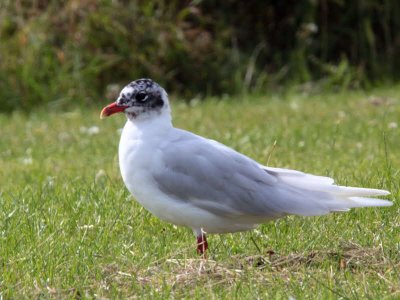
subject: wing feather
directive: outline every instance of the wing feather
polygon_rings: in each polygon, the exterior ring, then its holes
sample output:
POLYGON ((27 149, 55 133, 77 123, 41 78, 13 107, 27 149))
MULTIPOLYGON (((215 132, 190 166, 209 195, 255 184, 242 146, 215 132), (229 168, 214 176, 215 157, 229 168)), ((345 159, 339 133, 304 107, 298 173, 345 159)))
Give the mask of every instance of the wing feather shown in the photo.
POLYGON ((245 156, 217 142, 203 138, 182 130, 176 130, 174 137, 168 139, 161 147, 162 167, 158 167, 153 173, 153 178, 159 189, 178 201, 183 201, 219 216, 261 219, 273 219, 289 214, 295 214, 308 216, 325 214, 334 211, 345 211, 352 207, 369 206, 389 206, 392 202, 378 199, 361 198, 367 196, 387 195, 388 191, 336 186, 331 178, 312 175, 293 170, 265 167, 245 156))
POLYGON ((268 188, 272 187, 277 183, 277 179, 260 168, 256 162, 241 154, 217 142, 205 139, 184 131, 179 131, 179 138, 173 138, 171 143, 167 143, 161 147, 162 161, 163 166, 153 172, 153 178, 160 190, 180 201, 185 201, 216 214, 225 216, 244 215, 262 215, 266 217, 277 217, 283 215, 282 211, 277 211, 271 201, 265 201, 268 197, 268 188))

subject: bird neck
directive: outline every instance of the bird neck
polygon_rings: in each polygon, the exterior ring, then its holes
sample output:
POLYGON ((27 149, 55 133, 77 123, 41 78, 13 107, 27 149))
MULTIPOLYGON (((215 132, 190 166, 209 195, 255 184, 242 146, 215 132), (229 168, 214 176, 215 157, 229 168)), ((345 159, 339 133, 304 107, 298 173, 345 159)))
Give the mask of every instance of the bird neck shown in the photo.
POLYGON ((172 128, 172 123, 171 116, 169 111, 163 111, 154 115, 143 116, 139 115, 137 118, 132 118, 128 117, 128 123, 137 131, 143 133, 148 132, 153 134, 157 132, 161 133, 168 129, 172 128))

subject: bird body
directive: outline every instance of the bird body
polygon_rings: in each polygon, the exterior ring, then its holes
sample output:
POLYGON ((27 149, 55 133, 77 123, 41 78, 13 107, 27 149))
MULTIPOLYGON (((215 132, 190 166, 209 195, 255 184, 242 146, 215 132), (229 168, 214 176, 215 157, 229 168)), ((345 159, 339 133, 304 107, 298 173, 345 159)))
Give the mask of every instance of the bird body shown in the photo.
POLYGON ((121 172, 124 183, 137 201, 156 216, 165 221, 190 228, 194 231, 198 239, 198 252, 203 253, 208 245, 203 233, 222 233, 248 230, 262 223, 291 214, 307 216, 323 215, 335 211, 345 211, 353 207, 376 206, 389 206, 393 202, 369 197, 390 194, 383 190, 335 186, 333 179, 292 170, 266 167, 224 145, 183 130, 173 127, 167 94, 159 85, 147 78, 133 82, 123 89, 117 101, 103 109, 102 116, 107 116, 117 112, 125 112, 128 118, 127 122, 122 132, 119 148, 119 159, 121 172))
MULTIPOLYGON (((202 149, 191 149, 188 143, 192 142, 194 147, 197 141, 213 149, 213 142, 202 138, 188 132, 174 128, 165 124, 158 124, 161 126, 149 126, 143 123, 137 124, 127 121, 121 137, 119 149, 119 157, 121 173, 125 184, 136 200, 148 210, 161 219, 168 222, 178 225, 190 227, 198 234, 202 228, 205 232, 213 233, 232 232, 246 230, 252 228, 255 224, 246 222, 240 222, 240 214, 229 216, 228 211, 220 215, 209 210, 199 203, 199 206, 193 205, 193 202, 210 201, 205 195, 197 195, 203 188, 202 182, 207 181, 213 181, 212 174, 203 173, 198 178, 201 182, 192 182, 198 185, 192 189, 183 182, 185 180, 184 169, 176 169, 168 164, 168 149, 175 149, 174 157, 189 157, 202 149), (168 182, 163 182, 162 173, 170 177, 168 182), (191 191, 195 195, 189 197, 191 191), (143 135, 150 137, 142 139, 143 135), (185 193, 189 195, 180 195, 185 193)), ((188 169, 195 168, 195 161, 185 160, 188 169)), ((206 156, 197 157, 207 163, 206 156)), ((197 170, 201 172, 206 172, 206 170, 197 170)), ((262 216, 266 220, 269 216, 262 216)))
POLYGON ((128 120, 121 135, 119 150, 119 161, 121 174, 125 184, 136 200, 144 207, 162 220, 178 225, 184 226, 188 226, 199 219, 204 221, 214 216, 200 209, 190 205, 186 201, 181 201, 163 193, 159 188, 153 176, 161 166, 162 162, 161 152, 167 143, 163 142, 163 138, 171 134, 172 126, 146 126, 149 124, 142 124, 136 126, 128 120), (149 138, 141 139, 143 135, 151 137, 149 138))

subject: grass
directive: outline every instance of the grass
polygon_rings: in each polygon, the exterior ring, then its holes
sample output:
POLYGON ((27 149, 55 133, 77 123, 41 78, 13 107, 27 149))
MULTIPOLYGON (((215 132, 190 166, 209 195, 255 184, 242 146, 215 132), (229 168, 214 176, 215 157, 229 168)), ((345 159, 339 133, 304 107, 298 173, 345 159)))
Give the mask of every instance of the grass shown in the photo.
MULTIPOLYGON (((117 155, 119 132, 125 121, 122 114, 102 121, 97 117, 104 103, 97 106, 61 112, 53 112, 43 108, 29 114, 16 112, 0 116, 1 137, 0 146, 0 295, 5 298, 200 298, 266 298, 289 299, 317 298, 324 299, 349 298, 393 299, 400 297, 400 222, 398 201, 392 207, 359 209, 346 213, 307 218, 293 216, 262 225, 252 232, 209 236, 210 250, 208 261, 200 260, 195 252, 195 239, 190 230, 176 227, 158 220, 136 203, 125 189, 119 174, 117 155)), ((173 103, 175 125, 220 141, 265 164, 296 169, 334 177, 339 184, 389 189, 392 193, 390 199, 399 199, 400 86, 372 91, 314 95, 289 92, 278 97, 271 95, 222 100, 210 99, 204 102, 173 103)))

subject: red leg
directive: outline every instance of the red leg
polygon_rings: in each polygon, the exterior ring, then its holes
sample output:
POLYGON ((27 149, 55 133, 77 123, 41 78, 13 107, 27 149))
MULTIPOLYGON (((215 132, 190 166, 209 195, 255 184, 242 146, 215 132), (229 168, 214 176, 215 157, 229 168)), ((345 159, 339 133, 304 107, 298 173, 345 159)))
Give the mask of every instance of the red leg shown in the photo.
POLYGON ((205 255, 206 250, 208 249, 208 245, 205 233, 201 233, 201 234, 197 236, 197 252, 201 255, 205 255))

